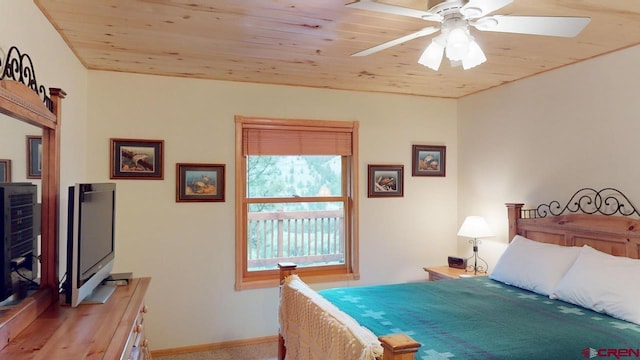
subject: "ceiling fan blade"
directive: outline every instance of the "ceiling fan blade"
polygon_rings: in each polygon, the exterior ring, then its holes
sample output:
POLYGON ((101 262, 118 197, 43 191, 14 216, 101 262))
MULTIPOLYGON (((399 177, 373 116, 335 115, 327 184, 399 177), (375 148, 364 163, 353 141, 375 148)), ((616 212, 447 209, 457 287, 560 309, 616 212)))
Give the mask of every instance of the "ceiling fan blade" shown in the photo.
POLYGON ((473 19, 482 17, 487 15, 502 8, 507 5, 508 5, 515 0, 469 0, 461 9, 461 13, 468 19, 473 19))
POLYGON ((360 0, 352 3, 346 4, 347 7, 352 8, 381 12, 386 13, 417 18, 421 19, 426 16, 430 15, 428 12, 415 9, 398 6, 379 2, 372 0, 360 0))
POLYGON ((479 19, 469 24, 482 31, 487 31, 513 33, 551 36, 566 37, 574 37, 578 35, 591 20, 587 17, 555 17, 533 16, 510 16, 496 15, 479 19))
POLYGON ((422 29, 418 31, 407 35, 384 43, 350 55, 356 57, 362 56, 366 56, 380 51, 399 44, 424 36, 437 32, 440 29, 436 27, 428 27, 422 29))

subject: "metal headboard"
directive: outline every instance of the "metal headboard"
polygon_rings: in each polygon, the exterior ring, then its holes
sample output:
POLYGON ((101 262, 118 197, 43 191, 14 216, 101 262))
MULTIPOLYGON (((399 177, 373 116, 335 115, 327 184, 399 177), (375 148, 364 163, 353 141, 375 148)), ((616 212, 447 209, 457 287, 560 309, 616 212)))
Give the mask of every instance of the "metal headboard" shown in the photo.
POLYGON ((521 218, 541 218, 549 216, 557 216, 565 214, 574 213, 611 215, 632 216, 640 217, 640 214, 625 194, 618 190, 613 188, 605 188, 600 190, 596 190, 592 188, 582 188, 573 194, 564 207, 556 200, 552 201, 547 204, 542 204, 534 209, 521 209, 521 218))

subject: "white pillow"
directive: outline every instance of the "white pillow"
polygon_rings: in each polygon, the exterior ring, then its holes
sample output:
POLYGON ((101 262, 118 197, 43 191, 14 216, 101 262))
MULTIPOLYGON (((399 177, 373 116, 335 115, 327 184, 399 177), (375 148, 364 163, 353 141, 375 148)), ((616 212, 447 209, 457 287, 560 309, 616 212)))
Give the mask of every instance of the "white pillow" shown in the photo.
POLYGON ((576 261, 559 283, 553 293, 552 297, 624 320, 640 324, 640 307, 638 303, 640 296, 640 287, 637 282, 640 275, 640 260, 614 256, 599 251, 585 245, 576 261))
POLYGON ((568 247, 552 244, 537 242, 519 235, 516 235, 500 258, 489 278, 547 296, 555 289, 557 284, 574 262, 580 252, 580 247, 568 247))

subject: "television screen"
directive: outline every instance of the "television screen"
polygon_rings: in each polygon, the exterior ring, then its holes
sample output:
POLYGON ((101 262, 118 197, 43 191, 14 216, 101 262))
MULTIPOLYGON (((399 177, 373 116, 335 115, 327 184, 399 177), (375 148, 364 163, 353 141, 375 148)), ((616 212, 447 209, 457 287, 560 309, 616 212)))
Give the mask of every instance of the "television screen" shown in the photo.
POLYGON ((113 291, 115 287, 102 285, 102 281, 109 275, 113 267, 115 256, 115 183, 80 183, 69 188, 69 209, 68 224, 66 302, 75 307, 81 302, 105 302, 113 291))

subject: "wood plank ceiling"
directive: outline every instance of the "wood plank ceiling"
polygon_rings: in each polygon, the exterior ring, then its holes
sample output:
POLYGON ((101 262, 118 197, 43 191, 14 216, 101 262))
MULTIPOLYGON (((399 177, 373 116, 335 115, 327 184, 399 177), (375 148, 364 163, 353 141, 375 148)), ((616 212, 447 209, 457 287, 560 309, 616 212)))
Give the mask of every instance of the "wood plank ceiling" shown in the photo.
MULTIPOLYGON (((364 57, 350 57, 356 52, 438 23, 400 16, 347 8, 348 0, 33 0, 62 36, 86 68, 90 69, 184 77, 402 94, 449 98, 458 98, 593 57, 640 44, 640 0, 517 0, 495 13, 503 15, 581 16, 591 17, 591 22, 577 38, 567 38, 471 31, 486 54, 487 62, 469 70, 450 66, 445 59, 438 73, 418 64, 417 60, 434 35, 422 38, 364 57)), ((427 9, 426 0, 383 0, 404 6, 427 9)))

